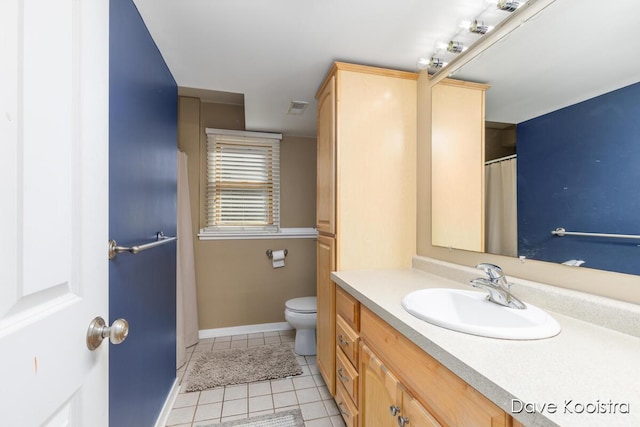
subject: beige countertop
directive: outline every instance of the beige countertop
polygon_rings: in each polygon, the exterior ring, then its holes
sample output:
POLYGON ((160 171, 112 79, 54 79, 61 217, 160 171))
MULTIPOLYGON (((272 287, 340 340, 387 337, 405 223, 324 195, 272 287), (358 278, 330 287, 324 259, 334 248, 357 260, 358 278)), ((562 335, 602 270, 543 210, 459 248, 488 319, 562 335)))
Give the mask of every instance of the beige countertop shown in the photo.
POLYGON ((418 289, 439 287, 472 289, 462 283, 416 269, 401 270, 343 271, 332 273, 332 280, 429 354, 526 426, 640 426, 640 338, 553 311, 535 302, 540 307, 546 309, 560 324, 563 330, 556 337, 540 340, 521 341, 487 338, 457 332, 430 324, 407 313, 400 304, 404 295, 418 289), (529 408, 535 405, 539 409, 534 413, 529 413, 522 408, 526 404, 529 408), (513 409, 522 411, 514 414, 513 409))

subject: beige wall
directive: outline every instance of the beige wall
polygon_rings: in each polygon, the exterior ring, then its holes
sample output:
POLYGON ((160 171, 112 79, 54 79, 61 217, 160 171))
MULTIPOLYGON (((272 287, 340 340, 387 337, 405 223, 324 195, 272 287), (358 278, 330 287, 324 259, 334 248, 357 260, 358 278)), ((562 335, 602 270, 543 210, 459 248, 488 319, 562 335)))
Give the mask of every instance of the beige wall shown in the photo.
MULTIPOLYGON (((199 324, 200 330, 284 321, 284 301, 294 297, 316 295, 316 239, 233 240, 199 241, 196 236, 194 240, 199 324), (266 255, 267 249, 285 249, 289 250, 284 268, 274 269, 266 255)), ((189 156, 189 179, 194 237, 203 223, 202 208, 200 197, 204 190, 202 171, 205 165, 206 139, 204 128, 208 127, 225 129, 244 130, 244 110, 242 106, 202 103, 197 98, 179 97, 179 148, 189 156)), ((281 145, 281 226, 286 228, 313 227, 315 223, 316 142, 315 138, 291 137, 284 135, 281 145)))
POLYGON ((431 229, 430 168, 431 120, 429 78, 423 72, 418 81, 418 192, 417 209, 418 213, 417 228, 417 254, 468 266, 473 266, 481 262, 490 262, 501 266, 505 271, 509 275, 565 288, 569 288, 640 304, 640 281, 638 276, 615 273, 591 269, 570 267, 551 263, 529 260, 521 262, 516 258, 435 247, 431 245, 431 229))

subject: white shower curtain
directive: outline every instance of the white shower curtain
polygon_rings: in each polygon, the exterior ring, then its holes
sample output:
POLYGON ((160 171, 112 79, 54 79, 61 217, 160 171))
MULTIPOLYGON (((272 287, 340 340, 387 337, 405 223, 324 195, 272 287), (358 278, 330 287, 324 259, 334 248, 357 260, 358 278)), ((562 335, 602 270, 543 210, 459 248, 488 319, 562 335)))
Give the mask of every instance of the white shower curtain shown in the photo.
POLYGON ((198 343, 198 323, 193 238, 188 179, 187 156, 184 152, 178 151, 178 189, 177 193, 178 203, 177 215, 178 219, 177 232, 178 237, 177 244, 177 266, 176 325, 177 339, 176 360, 177 368, 181 367, 186 361, 186 348, 198 343))
POLYGON ((485 211, 485 252, 510 256, 517 256, 517 211, 516 158, 509 159, 493 162, 485 166, 485 182, 486 188, 485 211))

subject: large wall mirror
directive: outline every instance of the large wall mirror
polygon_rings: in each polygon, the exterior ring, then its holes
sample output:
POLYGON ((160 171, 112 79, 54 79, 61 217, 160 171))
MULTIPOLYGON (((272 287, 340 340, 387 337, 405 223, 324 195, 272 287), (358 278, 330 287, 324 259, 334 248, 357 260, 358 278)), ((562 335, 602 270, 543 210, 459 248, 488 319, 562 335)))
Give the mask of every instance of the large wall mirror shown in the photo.
POLYGON ((637 0, 620 0, 615 2, 555 0, 541 11, 456 71, 452 78, 491 85, 486 92, 485 167, 485 252, 640 275, 640 238, 632 238, 640 233, 640 78, 640 38, 636 33, 640 4, 637 0), (559 226, 570 232, 622 235, 620 237, 568 235, 562 237, 551 234, 559 226), (514 175, 510 178, 489 175, 489 169, 503 169, 499 173, 514 175), (506 194, 497 194, 493 187, 507 187, 506 194))

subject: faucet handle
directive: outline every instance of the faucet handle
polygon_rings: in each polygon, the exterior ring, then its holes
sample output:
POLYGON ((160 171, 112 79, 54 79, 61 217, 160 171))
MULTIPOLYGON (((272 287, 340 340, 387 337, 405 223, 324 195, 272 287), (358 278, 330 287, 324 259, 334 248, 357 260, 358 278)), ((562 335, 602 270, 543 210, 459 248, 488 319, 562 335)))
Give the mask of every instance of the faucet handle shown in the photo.
POLYGON ((476 268, 483 270, 488 276, 492 280, 497 280, 503 278, 504 276, 503 270, 498 266, 493 264, 487 263, 481 263, 477 265, 476 264, 476 268))

